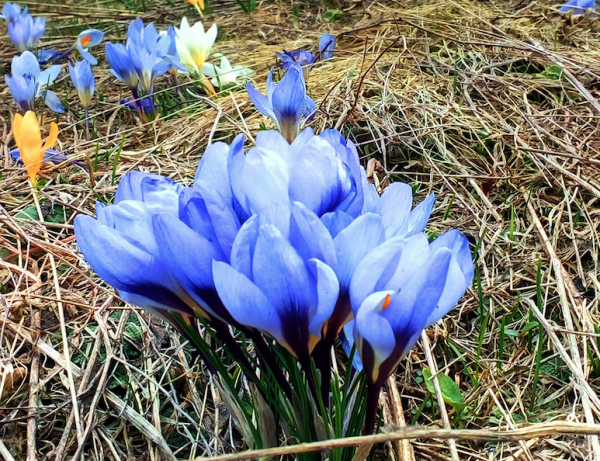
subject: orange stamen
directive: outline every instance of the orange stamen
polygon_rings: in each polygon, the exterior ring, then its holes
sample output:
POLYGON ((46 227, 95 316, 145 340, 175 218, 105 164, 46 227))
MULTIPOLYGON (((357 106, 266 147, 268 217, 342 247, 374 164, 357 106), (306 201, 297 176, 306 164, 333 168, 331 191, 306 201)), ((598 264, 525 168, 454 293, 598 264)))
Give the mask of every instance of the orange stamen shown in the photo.
POLYGON ((86 36, 81 39, 81 43, 84 47, 85 46, 91 41, 91 37, 90 36, 86 36))
POLYGON ((382 311, 387 309, 391 303, 391 297, 388 293, 385 298, 383 303, 382 310, 382 311))

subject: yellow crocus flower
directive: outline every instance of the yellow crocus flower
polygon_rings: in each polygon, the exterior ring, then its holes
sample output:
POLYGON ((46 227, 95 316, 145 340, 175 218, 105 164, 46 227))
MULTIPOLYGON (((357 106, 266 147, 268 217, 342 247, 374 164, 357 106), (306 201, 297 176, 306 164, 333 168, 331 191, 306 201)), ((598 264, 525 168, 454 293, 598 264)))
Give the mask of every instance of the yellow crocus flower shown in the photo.
POLYGON ((41 167, 43 160, 45 151, 53 147, 57 140, 59 130, 56 123, 52 122, 49 135, 44 145, 42 145, 42 141, 40 127, 35 113, 31 111, 27 111, 25 115, 16 114, 13 121, 13 135, 20 153, 21 159, 25 165, 31 181, 35 187, 37 183, 36 175, 41 167))

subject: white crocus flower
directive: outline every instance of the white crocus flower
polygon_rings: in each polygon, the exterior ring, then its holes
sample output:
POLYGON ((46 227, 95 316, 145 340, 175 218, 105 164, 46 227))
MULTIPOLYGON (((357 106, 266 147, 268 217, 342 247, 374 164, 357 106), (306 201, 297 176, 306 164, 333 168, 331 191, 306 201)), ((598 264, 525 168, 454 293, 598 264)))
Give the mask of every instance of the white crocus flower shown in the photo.
POLYGON ((183 17, 180 28, 175 28, 176 34, 176 42, 177 52, 181 62, 187 69, 191 73, 201 75, 204 64, 216 39, 217 33, 217 27, 214 23, 211 28, 205 32, 202 22, 198 21, 191 28, 186 17, 183 17))
MULTIPOLYGON (((252 75, 253 73, 252 69, 237 65, 232 67, 230 62, 226 57, 221 55, 220 66, 209 63, 204 63, 202 70, 204 75, 211 78, 211 83, 215 86, 221 88, 236 84, 239 77, 246 77, 252 75)), ((214 57, 218 57, 216 53, 214 57)))

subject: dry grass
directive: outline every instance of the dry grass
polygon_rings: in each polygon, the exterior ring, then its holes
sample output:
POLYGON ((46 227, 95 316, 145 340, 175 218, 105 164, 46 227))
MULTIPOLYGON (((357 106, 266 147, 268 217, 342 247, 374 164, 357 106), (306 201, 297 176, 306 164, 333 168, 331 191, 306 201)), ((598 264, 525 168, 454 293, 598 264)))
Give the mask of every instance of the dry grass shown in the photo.
MULTIPOLYGON (((414 185, 419 200, 433 190, 438 198, 428 231, 435 234, 457 226, 477 245, 478 282, 444 320, 432 328, 396 374, 397 388, 382 397, 384 424, 410 425, 427 393, 419 374, 430 362, 458 383, 470 409, 459 423, 465 429, 516 429, 540 422, 579 422, 595 424, 600 413, 598 396, 600 355, 595 327, 600 324, 598 263, 600 134, 600 44, 596 19, 566 20, 557 15, 557 5, 523 1, 347 1, 342 24, 323 21, 324 8, 299 2, 299 20, 293 19, 291 1, 263 2, 256 13, 247 16, 233 1, 214 2, 207 23, 217 20, 223 39, 214 47, 236 63, 254 68, 262 85, 276 51, 314 44, 323 31, 339 34, 335 60, 314 67, 308 87, 321 110, 312 124, 313 128, 337 127, 357 143, 375 183, 382 187, 396 179, 414 185), (538 304, 547 322, 540 329, 534 314, 538 304)), ((158 89, 188 100, 154 123, 144 125, 118 103, 123 90, 102 63, 95 70, 103 101, 92 109, 97 140, 87 143, 74 92, 70 91, 71 112, 59 117, 61 148, 75 160, 99 159, 93 178, 68 164, 45 170, 39 210, 48 223, 23 218, 38 215, 24 169, 9 161, 10 123, 15 108, 6 85, 1 86, 4 164, 0 186, 1 300, 0 359, 0 454, 7 459, 26 459, 28 446, 27 423, 37 421, 37 454, 32 459, 153 460, 210 456, 244 449, 227 409, 201 366, 170 326, 123 302, 88 269, 74 243, 72 221, 78 213, 92 213, 95 200, 111 201, 119 177, 134 169, 163 174, 188 184, 209 139, 231 141, 234 132, 255 133, 266 119, 254 110, 244 90, 218 95, 210 102, 189 95, 198 90, 181 77, 178 89, 165 76, 158 89)), ((600 446, 594 437, 556 436, 505 442, 422 440, 378 445, 376 459, 416 460, 600 459, 600 446)), ((98 2, 90 6, 30 3, 32 12, 51 16, 52 47, 72 44, 75 23, 103 27, 111 40, 136 15, 123 8, 98 2)), ((148 1, 143 18, 167 26, 192 13, 186 5, 148 1)), ((425 407, 416 421, 423 426, 444 425, 443 414, 455 425, 453 408, 425 407)), ((7 70, 14 51, 4 36, 0 56, 7 70)), ((70 83, 64 72, 57 89, 63 98, 70 83)))

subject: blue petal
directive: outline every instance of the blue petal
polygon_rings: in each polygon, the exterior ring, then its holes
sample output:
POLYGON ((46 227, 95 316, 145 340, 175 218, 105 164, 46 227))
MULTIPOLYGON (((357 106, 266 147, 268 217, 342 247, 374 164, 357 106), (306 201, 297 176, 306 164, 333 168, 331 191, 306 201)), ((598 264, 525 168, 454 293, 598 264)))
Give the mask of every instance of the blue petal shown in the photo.
POLYGON ((407 232, 409 215, 412 207, 412 189, 409 185, 402 183, 392 183, 384 192, 381 198, 381 213, 386 231, 386 236, 389 238, 396 236, 405 236, 407 232))
POLYGON ((196 304, 210 315, 215 316, 222 320, 227 320, 219 301, 217 300, 212 271, 212 261, 224 261, 225 257, 219 247, 192 230, 179 220, 173 218, 170 214, 161 213, 153 216, 153 227, 161 256, 173 277, 191 299, 189 305, 196 304))
POLYGON ((226 263, 214 261, 213 266, 213 276, 218 293, 228 311, 237 322, 243 325, 260 330, 272 336, 279 342, 284 344, 281 322, 277 310, 261 290, 244 275, 238 272, 226 263))
POLYGON ((12 61, 11 66, 11 72, 13 76, 19 75, 20 76, 29 76, 36 80, 37 80, 40 74, 40 68, 39 63, 37 59, 34 54, 29 51, 25 51, 19 56, 15 56, 12 61))
MULTIPOLYGON (((344 325, 343 330, 340 334, 340 341, 343 349, 348 357, 349 358, 351 354, 355 342, 354 338, 355 322, 354 318, 344 325)), ((353 365, 354 369, 358 372, 362 371, 363 367, 362 361, 360 359, 360 355, 358 350, 355 350, 353 361, 353 365)))
POLYGON ((253 267, 261 270, 253 270, 254 282, 265 294, 278 311, 284 323, 291 322, 297 322, 307 318, 308 307, 311 303, 310 282, 309 275, 305 264, 294 249, 275 226, 266 224, 259 227, 257 240, 254 252, 253 267))
POLYGON ((338 211, 334 212, 330 212, 325 214, 320 219, 328 230, 332 238, 336 238, 342 230, 349 226, 353 221, 352 217, 346 213, 342 211, 338 211))
POLYGON ((21 110, 25 111, 30 110, 34 110, 34 102, 37 91, 37 86, 34 81, 28 78, 25 78, 19 75, 13 75, 13 77, 5 76, 5 81, 9 87, 14 100, 21 110))
POLYGON ((254 279, 253 270, 253 266, 254 252, 258 235, 259 222, 258 215, 254 215, 248 220, 244 224, 239 231, 234 242, 231 253, 231 263, 232 267, 250 279, 254 279))
POLYGON ((335 38, 333 35, 324 33, 321 37, 319 42, 319 46, 320 60, 326 60, 330 59, 334 56, 335 38))
POLYGON ((340 287, 334 271, 331 267, 317 259, 310 259, 308 266, 317 282, 317 302, 316 306, 309 309, 309 330, 312 335, 320 339, 322 335, 323 326, 333 313, 339 294, 340 287))
POLYGON ((436 252, 444 248, 452 250, 452 258, 449 265, 446 283, 443 292, 435 309, 426 321, 428 325, 433 324, 454 307, 464 293, 472 283, 474 275, 474 269, 471 252, 467 238, 454 228, 436 239, 430 246, 432 252, 436 252))
POLYGON ((244 193, 249 201, 250 207, 254 213, 267 208, 272 204, 282 203, 284 204, 289 203, 288 186, 289 188, 289 167, 279 153, 274 151, 255 147, 249 151, 246 157, 241 180, 244 193))
POLYGON ((306 122, 310 122, 314 117, 316 114, 317 109, 315 101, 309 96, 305 96, 303 105, 302 110, 302 114, 306 120, 306 122))
MULTIPOLYGON (((290 154, 290 145, 278 131, 274 130, 267 130, 265 131, 259 131, 256 137, 255 146, 280 153, 278 154, 285 159, 289 158, 290 154)), ((296 138, 295 142, 303 135, 301 135, 296 138)))
POLYGON ((435 194, 432 193, 422 202, 411 211, 408 219, 407 232, 407 237, 423 231, 428 221, 432 211, 435 200, 435 194))
POLYGON ((246 82, 246 86, 248 93, 249 97, 256 107, 262 114, 271 118, 277 123, 277 118, 275 114, 272 109, 271 104, 268 98, 255 89, 253 85, 249 82, 246 82))
POLYGON ((374 214, 366 214, 358 218, 345 228, 335 237, 334 242, 338 262, 337 271, 337 275, 343 290, 348 290, 351 280, 356 268, 366 255, 385 240, 385 235, 381 217, 374 214))
POLYGON ((41 95, 45 103, 49 108, 55 112, 60 113, 64 113, 65 111, 58 96, 53 92, 49 90, 43 90, 41 95))
POLYGON ((158 309, 175 309, 185 313, 191 313, 191 309, 186 304, 182 302, 168 282, 169 276, 164 269, 164 265, 153 255, 146 250, 129 242, 121 232, 103 225, 89 216, 78 216, 75 220, 75 233, 78 245, 88 263, 101 278, 119 291, 124 300, 128 302, 134 302, 142 307, 151 311, 158 309))
POLYGON ((81 50, 83 51, 80 51, 80 54, 83 59, 92 65, 96 65, 98 62, 97 60, 90 52, 81 50))
POLYGON ((301 202, 319 216, 325 213, 339 209, 346 210, 340 205, 355 193, 352 186, 347 170, 337 157, 333 148, 326 141, 314 136, 302 149, 293 152, 294 157, 290 166, 289 195, 292 200, 301 202))
POLYGON ((393 274, 396 269, 402 250, 407 243, 403 238, 397 237, 388 240, 383 243, 370 252, 360 263, 355 269, 350 285, 350 297, 353 310, 355 314, 358 309, 363 302, 371 293, 385 289, 385 284, 393 274))
POLYGON ((298 133, 299 129, 300 119, 305 102, 305 86, 301 68, 296 65, 289 69, 280 81, 274 90, 271 101, 272 105, 272 109, 278 122, 278 125, 284 137, 290 141, 294 139, 298 133))
POLYGON ((291 243, 301 257, 306 261, 315 258, 325 263, 333 269, 337 269, 337 258, 333 240, 328 230, 315 214, 310 211, 307 207, 297 201, 292 204, 289 238, 291 243))
POLYGON ((356 314, 354 333, 354 338, 363 364, 373 370, 375 375, 373 381, 377 380, 377 375, 380 364, 392 354, 396 346, 396 340, 393 328, 388 319, 382 315, 382 305, 386 300, 387 296, 393 295, 394 291, 379 291, 368 296, 360 306, 356 314), (374 353, 374 363, 368 363, 368 359, 364 354, 364 350, 363 341, 368 342, 374 353))

